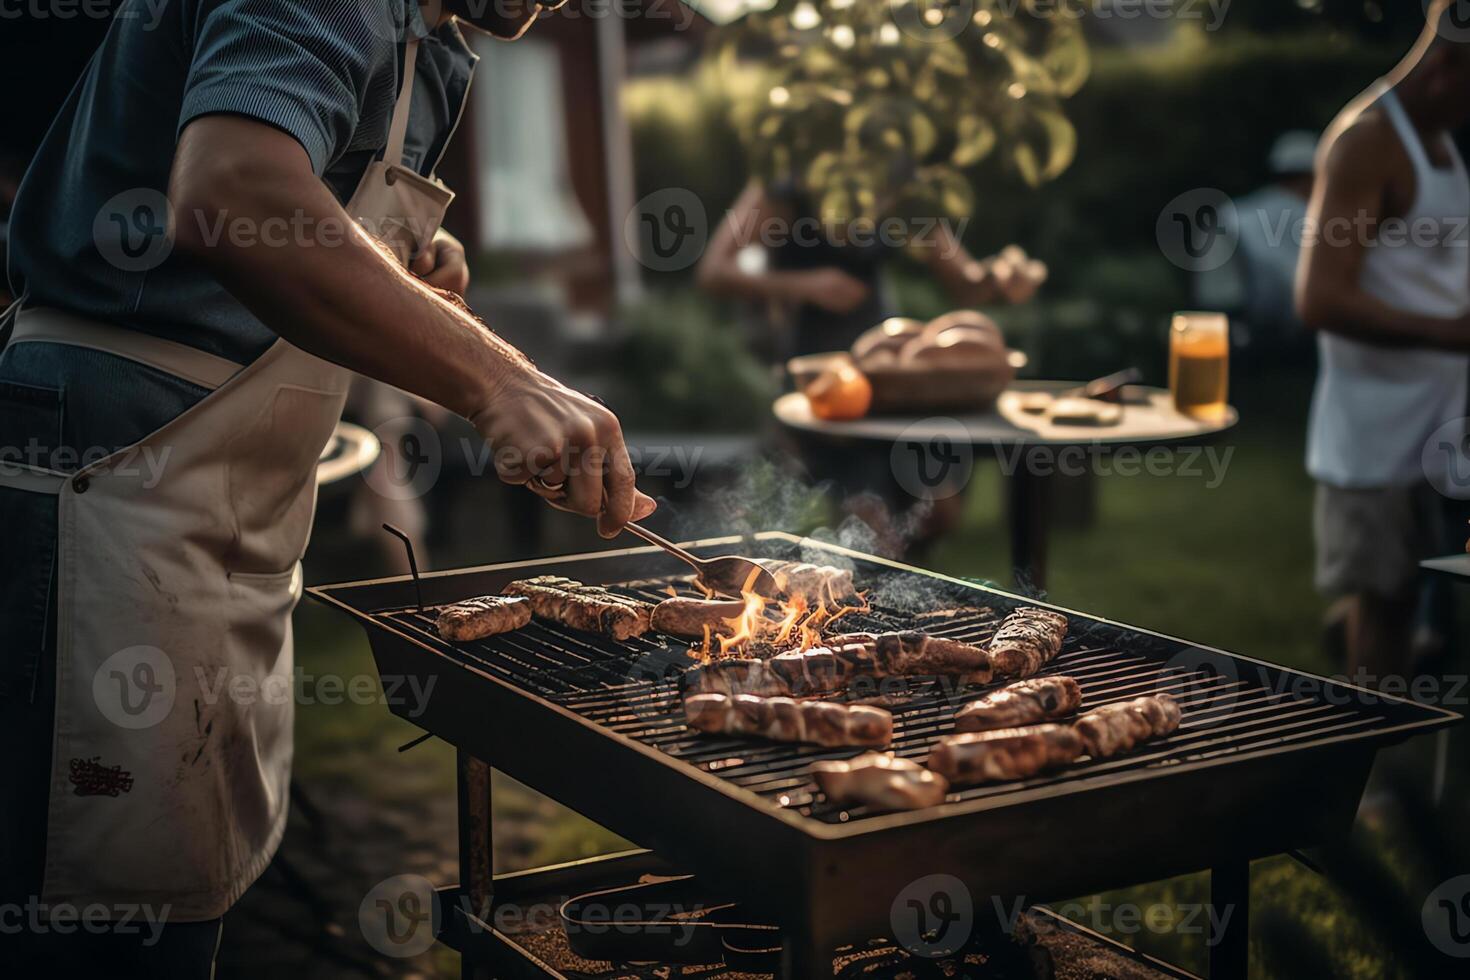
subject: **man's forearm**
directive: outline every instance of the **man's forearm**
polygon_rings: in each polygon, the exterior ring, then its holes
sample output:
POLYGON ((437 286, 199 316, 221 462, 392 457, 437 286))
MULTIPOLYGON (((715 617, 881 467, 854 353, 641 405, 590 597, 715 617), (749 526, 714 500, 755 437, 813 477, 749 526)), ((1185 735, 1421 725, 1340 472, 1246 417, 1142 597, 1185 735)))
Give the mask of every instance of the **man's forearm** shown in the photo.
POLYGON ((308 174, 283 180, 253 181, 247 176, 209 201, 176 201, 176 245, 200 262, 263 323, 302 349, 426 398, 467 417, 484 408, 506 374, 529 367, 523 355, 434 290, 412 277, 358 228, 321 182, 308 174), (263 234, 244 239, 229 233, 211 235, 208 229, 223 227, 263 228, 291 214, 293 231, 267 243, 263 234))

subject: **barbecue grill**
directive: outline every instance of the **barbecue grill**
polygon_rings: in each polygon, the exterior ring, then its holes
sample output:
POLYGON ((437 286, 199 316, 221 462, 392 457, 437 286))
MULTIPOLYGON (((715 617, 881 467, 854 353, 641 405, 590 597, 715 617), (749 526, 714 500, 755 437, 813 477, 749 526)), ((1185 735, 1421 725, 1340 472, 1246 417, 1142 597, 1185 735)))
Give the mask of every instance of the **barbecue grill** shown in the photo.
MULTIPOLYGON (((544 574, 564 575, 655 602, 686 583, 656 549, 640 548, 312 588, 310 594, 356 618, 366 628, 380 674, 436 684, 415 723, 461 750, 461 865, 464 888, 479 904, 490 897, 487 765, 492 765, 769 916, 785 930, 784 976, 830 976, 833 948, 891 933, 894 898, 925 875, 952 875, 966 883, 978 911, 1056 900, 1211 869, 1213 903, 1234 907, 1228 933, 1211 951, 1211 976, 1244 976, 1249 860, 1313 845, 1349 830, 1377 748, 1457 721, 1453 713, 1067 610, 1071 625, 1063 652, 1043 673, 1075 676, 1084 691, 1084 709, 1164 690, 1179 698, 1184 714, 1180 730, 1118 759, 1089 761, 1028 780, 958 789, 940 807, 888 815, 835 805, 822 798, 806 769, 815 760, 850 757, 858 752, 695 734, 684 727, 677 680, 690 665, 687 643, 653 634, 624 643, 540 621, 518 631, 467 643, 446 643, 434 631, 435 606, 501 590, 511 580, 544 574)), ((691 543, 694 554, 736 553, 852 566, 871 608, 843 617, 844 631, 914 629, 983 644, 1011 608, 1042 603, 839 547, 777 532, 691 543)), ((883 692, 895 717, 894 751, 919 760, 950 727, 955 709, 976 695, 935 681, 883 692)))

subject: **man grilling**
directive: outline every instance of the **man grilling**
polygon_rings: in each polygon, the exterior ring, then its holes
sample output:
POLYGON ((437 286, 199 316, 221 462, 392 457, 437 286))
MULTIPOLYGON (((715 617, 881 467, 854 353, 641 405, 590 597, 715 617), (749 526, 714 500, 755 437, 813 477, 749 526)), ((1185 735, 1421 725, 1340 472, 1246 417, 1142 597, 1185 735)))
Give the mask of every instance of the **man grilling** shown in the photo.
POLYGON ((1464 437, 1470 345, 1470 177, 1450 134, 1470 119, 1470 46, 1452 18, 1450 2, 1436 2, 1419 43, 1395 70, 1345 108, 1323 137, 1297 285, 1297 306, 1303 322, 1319 332, 1320 370, 1311 413, 1307 464, 1316 482, 1317 584, 1345 613, 1349 668, 1371 684, 1408 668, 1418 562, 1441 551, 1442 502, 1426 479, 1426 467, 1448 463, 1430 440, 1459 448, 1464 437))
POLYGON ((2 943, 53 976, 101 966, 112 976, 209 977, 224 913, 269 863, 284 830, 291 751, 292 699, 231 698, 231 690, 289 690, 292 665, 290 622, 315 501, 314 469, 354 371, 418 394, 469 418, 494 447, 498 475, 596 520, 607 537, 654 508, 637 490, 617 419, 603 407, 548 377, 464 311, 452 295, 467 284, 464 250, 439 227, 451 193, 432 176, 465 102, 475 63, 460 26, 515 39, 537 18, 536 0, 418 5, 404 0, 178 0, 163 7, 125 3, 29 167, 13 210, 9 279, 18 302, 0 363, 0 516, 7 558, 0 568, 0 725, 12 764, 0 802, 0 904, 38 911, 16 937, 8 919, 2 943), (121 928, 124 919, 159 929, 121 928))

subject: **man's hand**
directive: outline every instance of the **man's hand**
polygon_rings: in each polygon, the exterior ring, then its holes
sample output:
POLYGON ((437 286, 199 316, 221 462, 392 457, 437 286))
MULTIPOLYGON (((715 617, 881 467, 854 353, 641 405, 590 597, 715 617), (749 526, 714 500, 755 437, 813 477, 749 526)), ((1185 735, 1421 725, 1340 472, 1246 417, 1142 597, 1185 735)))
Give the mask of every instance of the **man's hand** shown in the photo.
POLYGON ((836 267, 827 267, 813 270, 803 274, 801 297, 805 302, 835 314, 846 314, 856 309, 869 297, 870 289, 864 282, 836 267))
POLYGON ((978 286, 991 294, 995 301, 1017 304, 1031 300, 1047 277, 1049 271, 1043 262, 1029 258, 1021 247, 1011 244, 991 258, 973 263, 973 267, 966 270, 967 277, 978 286))
POLYGON ((532 368, 514 373, 495 391, 488 406, 469 419, 490 444, 498 476, 509 484, 525 486, 559 507, 583 515, 597 517, 601 536, 615 537, 629 520, 639 520, 653 512, 657 503, 635 489, 635 476, 617 418, 604 406, 532 368))
POLYGON ((462 297, 469 286, 470 279, 465 250, 461 242, 441 227, 428 246, 412 259, 409 267, 411 272, 430 285, 453 293, 462 297))

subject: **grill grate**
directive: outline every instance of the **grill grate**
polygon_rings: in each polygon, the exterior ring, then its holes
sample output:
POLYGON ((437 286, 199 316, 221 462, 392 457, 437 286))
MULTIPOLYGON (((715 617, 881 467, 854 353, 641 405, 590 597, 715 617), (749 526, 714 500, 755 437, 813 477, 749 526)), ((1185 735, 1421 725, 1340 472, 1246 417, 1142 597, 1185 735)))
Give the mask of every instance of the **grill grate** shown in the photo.
MULTIPOLYGON (((685 727, 675 681, 693 662, 686 656, 687 643, 653 634, 622 643, 537 620, 522 630, 468 643, 450 644, 437 637, 433 614, 400 608, 371 615, 446 655, 538 695, 619 734, 637 740, 811 818, 835 824, 873 815, 864 807, 840 807, 825 800, 806 772, 813 760, 848 758, 858 751, 695 734, 685 727)), ((1260 681, 1223 676, 1178 655, 1178 644, 1104 623, 1074 618, 1063 653, 1041 673, 1076 677, 1083 691, 1085 710, 1151 693, 1167 692, 1179 699, 1184 716, 1178 731, 1120 759, 1083 762, 1030 780, 972 787, 949 794, 949 801, 995 798, 1061 782, 1140 769, 1160 769, 1187 762, 1369 730, 1385 721, 1369 704, 1334 703, 1314 695, 1271 689, 1260 681)), ((895 717, 894 752, 921 761, 935 741, 951 731, 955 709, 979 694, 930 681, 884 701, 895 717)), ((876 601, 868 611, 843 617, 843 631, 878 631, 922 628, 931 634, 984 644, 1010 609, 976 608, 946 619, 925 618, 876 601)), ((609 587, 625 595, 656 603, 688 580, 658 578, 609 587)))

